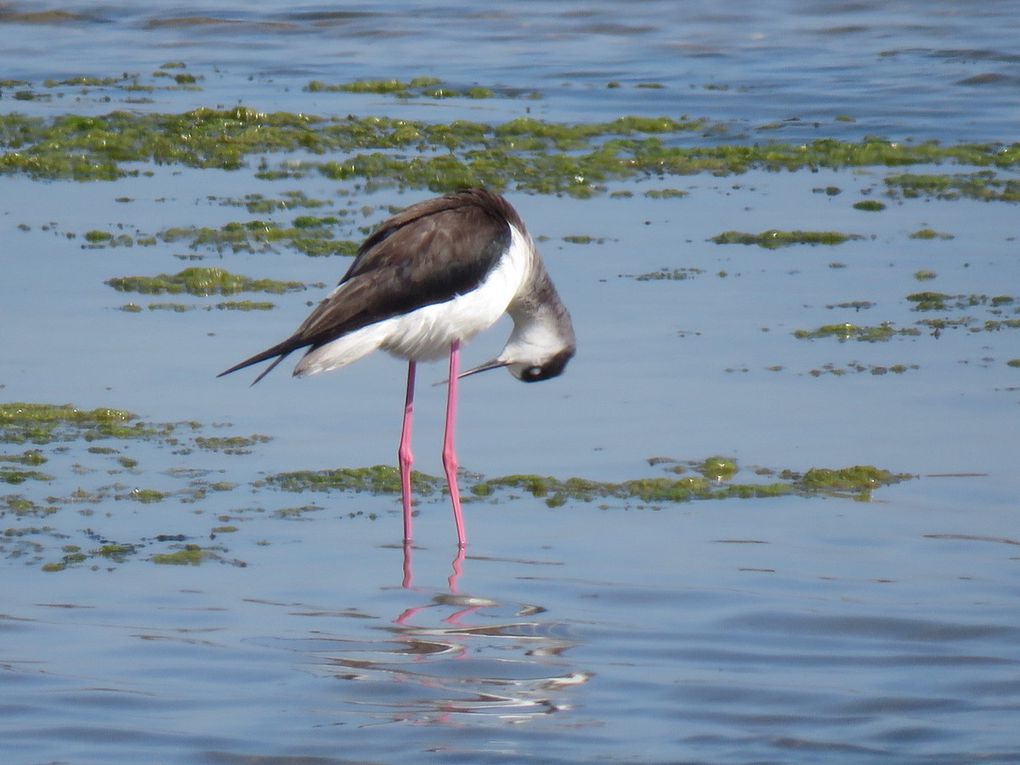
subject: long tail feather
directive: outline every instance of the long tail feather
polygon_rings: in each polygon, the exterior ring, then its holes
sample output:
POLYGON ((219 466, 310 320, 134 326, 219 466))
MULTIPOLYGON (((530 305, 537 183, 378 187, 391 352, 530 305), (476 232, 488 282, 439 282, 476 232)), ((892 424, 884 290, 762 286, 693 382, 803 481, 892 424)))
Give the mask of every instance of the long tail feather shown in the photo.
POLYGON ((282 361, 286 358, 293 349, 286 347, 288 343, 282 343, 265 350, 241 362, 218 374, 217 377, 222 377, 247 367, 261 362, 271 358, 276 357, 274 361, 264 370, 259 374, 251 384, 254 385, 260 381, 282 361))

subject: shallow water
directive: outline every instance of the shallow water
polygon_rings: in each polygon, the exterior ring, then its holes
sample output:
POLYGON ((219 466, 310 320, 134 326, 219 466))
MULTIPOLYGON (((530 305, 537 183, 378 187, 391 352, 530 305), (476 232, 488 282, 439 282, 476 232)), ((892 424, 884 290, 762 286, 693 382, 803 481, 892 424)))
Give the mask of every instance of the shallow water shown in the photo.
MULTIPOLYGON (((536 237, 578 329, 580 352, 562 379, 526 387, 499 373, 464 381, 458 447, 464 468, 488 477, 522 473, 612 481, 669 475, 670 466, 721 454, 737 460, 736 482, 768 482, 781 471, 869 464, 915 477, 859 499, 819 495, 668 503, 608 498, 552 506, 523 490, 504 491, 465 503, 470 548, 459 558, 444 498, 422 497, 413 551, 400 546, 399 500, 391 494, 281 490, 264 481, 280 472, 393 463, 404 383, 402 365, 382 356, 317 380, 214 378, 215 373, 288 333, 326 288, 272 297, 273 311, 201 310, 218 299, 115 293, 105 279, 212 265, 248 275, 331 285, 347 267, 345 258, 310 258, 282 245, 270 253, 237 253, 162 241, 150 246, 83 248, 90 229, 153 235, 172 226, 212 226, 259 217, 222 201, 298 190, 350 213, 347 237, 429 192, 321 177, 260 181, 252 163, 238 172, 146 165, 151 174, 89 184, 1 175, 0 400, 126 408, 149 424, 178 423, 164 436, 2 444, 0 457, 39 448, 47 478, 1 485, 0 748, 3 763, 682 762, 1020 762, 1017 479, 1020 329, 1009 326, 1020 300, 1016 203, 886 195, 886 178, 904 168, 705 174, 615 181, 593 199, 508 193, 536 237), (831 230, 860 235, 842 245, 775 248, 713 243, 721 231, 831 230), (881 342, 793 335, 840 323, 920 330, 881 342), (202 446, 198 438, 264 435, 238 455, 202 446), (930 289, 964 302, 925 312, 906 296, 930 289), (160 565, 188 544, 204 550, 202 565, 160 565), (116 310, 170 299, 195 310, 116 310), (669 187, 688 195, 655 200, 644 193, 669 187), (883 200, 880 213, 854 209, 859 200, 883 200), (686 279, 635 278, 685 268, 686 279), (953 238, 912 238, 923 227, 953 238), (937 334, 921 319, 949 320, 937 334)), ((764 10, 718 12, 716 3, 628 3, 553 3, 480 11, 465 3, 335 6, 231 3, 47 5, 66 14, 35 16, 36 4, 5 6, 0 16, 0 78, 28 81, 40 99, 0 98, 4 113, 174 112, 242 103, 262 110, 499 122, 522 115, 580 123, 633 114, 705 117, 715 128, 678 141, 744 143, 880 136, 893 140, 1015 142, 1020 33, 1012 4, 779 3, 764 10), (302 91, 306 83, 420 76, 508 90, 512 97, 442 100, 302 91), (43 80, 151 71, 169 61, 185 61, 198 89, 46 88, 43 80)), ((444 389, 442 364, 419 373, 415 466, 438 475, 444 389)), ((507 335, 504 323, 467 346, 466 364, 492 357, 507 335)), ((907 167, 910 173, 970 173, 979 167, 907 167)))

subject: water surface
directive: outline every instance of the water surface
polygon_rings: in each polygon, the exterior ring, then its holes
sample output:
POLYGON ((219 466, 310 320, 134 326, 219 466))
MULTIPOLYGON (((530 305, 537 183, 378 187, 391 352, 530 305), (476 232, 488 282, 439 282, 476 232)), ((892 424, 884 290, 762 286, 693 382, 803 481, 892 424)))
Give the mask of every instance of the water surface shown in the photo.
MULTIPOLYGON (((207 311, 219 298, 174 297, 191 311, 148 310, 160 298, 116 293, 105 280, 213 265, 246 275, 332 285, 348 266, 345 258, 310 258, 286 246, 254 254, 162 241, 150 246, 83 248, 88 230, 154 235, 172 226, 217 226, 259 217, 223 200, 298 191, 350 213, 343 235, 356 239, 388 212, 430 192, 315 176, 262 181, 255 159, 237 172, 147 164, 139 176, 88 184, 1 175, 0 400, 128 409, 148 424, 177 423, 169 436, 2 444, 4 457, 39 448, 47 478, 1 485, 3 594, 0 598, 0 749, 9 763, 682 762, 1020 762, 1015 720, 1020 701, 1020 541, 1016 521, 1020 334, 1016 203, 888 195, 889 168, 652 177, 614 181, 592 199, 507 192, 535 235, 578 329, 579 353, 562 379, 526 387, 496 372, 464 381, 458 446, 464 468, 488 477, 522 473, 612 481, 671 475, 670 467, 725 454, 740 467, 732 481, 764 483, 782 471, 869 464, 915 477, 870 495, 731 499, 673 504, 611 499, 556 505, 518 489, 465 503, 470 546, 460 558, 444 497, 422 497, 411 553, 400 546, 399 498, 389 494, 284 491, 264 482, 278 472, 394 463, 404 367, 382 356, 320 379, 293 381, 282 369, 256 386, 214 374, 289 333, 328 287, 272 297, 273 311, 207 311), (860 236, 841 245, 771 248, 713 243, 722 231, 841 231, 860 236), (845 323, 918 330, 880 342, 793 334, 845 323), (197 438, 259 434, 243 455, 202 447, 197 438), (922 311, 907 296, 926 290, 959 297, 941 310, 922 311), (206 551, 200 566, 159 564, 189 544, 206 551), (679 268, 688 279, 638 279, 679 268), (883 200, 882 212, 854 209, 860 200, 883 200), (646 197, 667 188, 687 196, 646 197)), ((791 2, 722 12, 715 3, 628 3, 553 2, 478 9, 463 2, 353 5, 248 3, 6 5, 0 15, 2 79, 0 109, 39 116, 225 108, 498 123, 524 115, 575 124, 634 114, 703 117, 714 127, 670 141, 739 144, 820 139, 1013 143, 1020 32, 1012 4, 791 2), (417 77, 494 88, 500 96, 481 100, 307 92, 307 83, 417 77), (81 76, 150 75, 168 62, 184 62, 197 87, 148 90, 51 84, 81 76)), ((440 474, 443 365, 420 372, 414 449, 422 471, 440 474)), ((466 347, 466 364, 492 357, 510 330, 505 321, 466 347)), ((972 173, 980 167, 912 166, 911 173, 972 173)), ((267 214, 288 223, 297 211, 267 214)))

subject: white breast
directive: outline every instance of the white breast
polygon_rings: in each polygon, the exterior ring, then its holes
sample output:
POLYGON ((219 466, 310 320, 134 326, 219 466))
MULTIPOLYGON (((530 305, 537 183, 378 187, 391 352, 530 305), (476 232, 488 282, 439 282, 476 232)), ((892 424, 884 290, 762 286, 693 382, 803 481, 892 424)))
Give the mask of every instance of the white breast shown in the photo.
POLYGON ((295 368, 294 375, 302 376, 327 371, 349 364, 380 348, 404 360, 431 361, 444 357, 454 340, 465 342, 492 325, 501 317, 528 277, 534 251, 529 237, 511 225, 511 242, 496 266, 475 289, 444 302, 428 305, 405 314, 384 320, 355 331, 308 353, 295 368))

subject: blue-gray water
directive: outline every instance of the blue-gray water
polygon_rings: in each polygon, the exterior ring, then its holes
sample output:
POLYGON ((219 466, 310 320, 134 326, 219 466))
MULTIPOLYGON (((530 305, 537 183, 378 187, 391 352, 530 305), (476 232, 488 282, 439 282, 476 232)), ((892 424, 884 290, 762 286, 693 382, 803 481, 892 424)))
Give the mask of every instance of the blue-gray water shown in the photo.
MULTIPOLYGON (((399 500, 364 494, 289 494, 258 483, 269 472, 394 463, 404 367, 383 356, 325 377, 296 382, 281 369, 255 387, 214 373, 288 334, 320 293, 278 296, 276 311, 125 312, 106 278, 180 271, 189 255, 243 274, 333 284, 347 263, 286 250, 267 254, 193 252, 183 245, 82 249, 86 230, 147 231, 255 218, 218 200, 294 190, 367 211, 358 225, 377 223, 381 209, 425 196, 313 178, 262 182, 252 173, 146 166, 153 173, 109 183, 48 182, 0 175, 0 400, 123 407, 154 423, 196 421, 203 435, 270 435, 244 456, 201 450, 179 425, 180 441, 120 441, 111 455, 82 440, 45 447, 47 480, 0 487, 0 495, 52 505, 53 514, 3 514, 0 614, 0 761, 7 763, 681 762, 940 763, 1020 761, 1020 532, 1018 528, 1020 401, 1020 330, 970 331, 1014 316, 1020 292, 1016 203, 882 197, 887 168, 682 176, 610 184, 633 195, 576 199, 509 192, 540 246, 579 331, 579 354, 560 380, 528 387, 496 372, 464 381, 458 446, 464 468, 490 476, 520 473, 612 480, 664 475, 648 458, 735 457, 747 482, 756 469, 871 464, 918 477, 876 492, 871 500, 790 497, 655 505, 569 501, 556 509, 527 494, 467 503, 468 556, 457 562, 450 511, 441 498, 424 499, 408 574, 400 544, 399 500), (1017 298, 994 313, 975 305, 973 325, 875 343, 795 339, 793 331, 844 322, 911 327, 920 316, 903 296, 923 290, 1017 298), (863 236, 836 248, 719 246, 709 240, 724 230, 839 230, 863 236), (150 556, 174 549, 176 535, 217 552, 199 567, 156 565, 150 556), (115 541, 142 551, 44 572, 72 546, 89 552, 115 541), (685 281, 637 281, 631 276, 672 268, 701 269, 685 281), (167 491, 163 502, 130 501, 133 488, 167 491), (643 192, 668 186, 690 192, 684 198, 650 199, 643 192), (882 198, 882 213, 859 212, 853 201, 882 198), (953 238, 910 238, 927 226, 953 238)), ((201 77, 199 90, 155 91, 142 103, 117 90, 58 88, 59 97, 21 101, 3 87, 0 110, 43 115, 246 105, 260 110, 497 122, 524 115, 580 123, 636 114, 703 117, 722 125, 714 141, 740 143, 877 136, 892 140, 1015 142, 1020 111, 1020 27, 1014 3, 766 3, 751 11, 698 2, 335 5, 227 2, 213 3, 12 4, 0 9, 0 78, 33 82, 149 71, 174 60, 201 77), (418 77, 541 93, 543 97, 439 101, 303 91, 307 82, 418 77)), ((421 470, 438 475, 444 389, 438 364, 419 373, 415 450, 421 470)), ((466 364, 490 358, 509 331, 502 323, 466 348, 466 364)))

